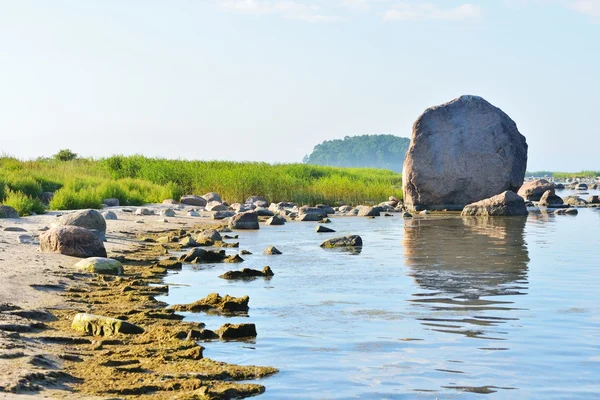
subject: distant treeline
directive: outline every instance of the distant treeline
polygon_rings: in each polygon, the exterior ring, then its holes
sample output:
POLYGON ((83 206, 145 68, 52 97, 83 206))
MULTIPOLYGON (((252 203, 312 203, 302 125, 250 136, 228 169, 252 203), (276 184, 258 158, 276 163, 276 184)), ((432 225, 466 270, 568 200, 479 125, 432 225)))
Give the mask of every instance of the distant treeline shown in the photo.
POLYGON ((328 140, 315 146, 313 152, 309 155, 305 156, 304 162, 308 164, 344 167, 361 167, 386 169, 398 172, 402 171, 405 156, 410 143, 410 139, 387 134, 381 134, 379 135, 346 136, 344 139, 328 140))
POLYGON ((228 203, 243 202, 251 195, 263 195, 271 202, 291 201, 303 204, 342 204, 376 203, 386 200, 390 196, 401 198, 401 175, 391 171, 361 168, 340 168, 294 164, 284 164, 276 165, 254 162, 200 161, 173 160, 140 156, 116 156, 100 159, 77 158, 76 154, 65 150, 51 158, 23 161, 10 157, 0 157, 0 203, 14 207, 22 215, 43 212, 45 208, 41 202, 43 192, 55 192, 49 204, 49 209, 67 209, 100 208, 104 198, 118 198, 121 205, 136 205, 159 202, 169 198, 177 199, 184 194, 204 194, 208 192, 218 192, 228 203))
POLYGON ((526 172, 526 177, 552 177, 556 179, 577 178, 594 178, 600 176, 600 171, 591 171, 569 172, 563 172, 541 171, 535 171, 533 172, 526 172))

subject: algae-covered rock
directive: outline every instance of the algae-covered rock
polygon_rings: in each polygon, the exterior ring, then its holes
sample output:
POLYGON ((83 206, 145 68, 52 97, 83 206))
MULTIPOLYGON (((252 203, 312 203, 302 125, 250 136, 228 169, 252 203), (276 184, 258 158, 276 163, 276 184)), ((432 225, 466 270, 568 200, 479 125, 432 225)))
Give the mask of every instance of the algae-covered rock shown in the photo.
POLYGON ((119 333, 126 334, 140 334, 144 332, 144 329, 128 322, 113 318, 90 314, 84 313, 79 313, 74 318, 72 324, 72 329, 79 332, 96 336, 111 336, 119 333))
POLYGON ((86 271, 99 274, 112 275, 123 275, 123 267, 121 263, 117 260, 101 257, 90 257, 80 261, 75 264, 75 268, 86 271))
POLYGON ((264 250, 264 254, 269 255, 279 255, 283 253, 275 247, 273 246, 269 246, 264 250))
POLYGON ((191 237, 187 236, 182 238, 181 238, 179 242, 181 246, 182 247, 186 248, 198 246, 198 243, 191 237))
POLYGON ((211 293, 206 297, 190 304, 178 305, 174 305, 170 308, 176 311, 200 312, 205 311, 218 311, 224 313, 247 312, 249 309, 248 305, 249 299, 248 295, 238 298, 227 295, 222 297, 217 293, 211 293))
POLYGON ((359 247, 363 245, 362 238, 357 235, 350 235, 348 236, 340 237, 328 239, 321 244, 321 247, 326 248, 351 247, 359 247))
POLYGON ((224 250, 219 251, 219 252, 207 250, 200 248, 193 248, 184 255, 180 257, 180 261, 188 263, 205 263, 220 262, 224 261, 227 257, 224 250))
POLYGON ((219 278, 230 280, 241 279, 241 280, 248 279, 252 279, 258 277, 271 277, 275 275, 269 266, 265 266, 262 271, 252 269, 248 268, 245 268, 240 271, 229 271, 224 274, 220 275, 219 278))
POLYGON ((107 255, 103 242, 93 233, 87 229, 76 226, 66 226, 58 228, 52 229, 45 232, 40 235, 40 248, 42 252, 52 252, 77 257, 106 257, 107 255))
POLYGON ((182 268, 182 263, 181 261, 173 260, 160 260, 157 264, 157 266, 171 270, 181 270, 182 268))
POLYGON ((217 230, 213 229, 206 229, 198 234, 196 238, 197 243, 202 243, 208 240, 212 241, 213 243, 216 242, 223 241, 223 237, 221 235, 217 230))
POLYGON ((222 340, 231 340, 236 339, 256 337, 257 335, 256 328, 255 324, 250 323, 234 324, 227 323, 222 326, 216 332, 222 340))

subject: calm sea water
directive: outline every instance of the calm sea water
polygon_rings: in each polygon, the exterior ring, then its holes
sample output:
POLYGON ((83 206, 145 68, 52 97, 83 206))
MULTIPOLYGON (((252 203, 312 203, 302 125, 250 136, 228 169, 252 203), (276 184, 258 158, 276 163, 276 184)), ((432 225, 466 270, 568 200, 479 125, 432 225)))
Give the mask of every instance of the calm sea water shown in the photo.
POLYGON ((205 322, 208 329, 216 329, 224 323, 252 322, 257 325, 258 336, 253 343, 229 342, 205 342, 207 357, 232 363, 276 366, 282 372, 259 382, 267 387, 264 399, 414 399, 465 399, 487 397, 509 399, 600 399, 600 210, 580 208, 578 216, 531 214, 526 218, 495 218, 427 217, 404 220, 400 217, 362 218, 335 218, 328 226, 338 231, 333 234, 314 233, 315 223, 289 223, 281 227, 262 227, 258 232, 239 232, 240 248, 252 251, 243 264, 189 265, 166 279, 172 285, 170 294, 160 299, 172 304, 192 302, 212 292, 237 296, 250 295, 249 317, 226 317, 187 313, 188 320, 205 322), (360 234, 365 244, 360 254, 320 249, 319 244, 326 238, 348 234, 360 234), (218 276, 230 269, 259 268, 269 264, 276 275, 271 280, 258 279, 249 282, 221 280, 218 276), (266 257, 261 250, 274 244, 284 255, 266 257))

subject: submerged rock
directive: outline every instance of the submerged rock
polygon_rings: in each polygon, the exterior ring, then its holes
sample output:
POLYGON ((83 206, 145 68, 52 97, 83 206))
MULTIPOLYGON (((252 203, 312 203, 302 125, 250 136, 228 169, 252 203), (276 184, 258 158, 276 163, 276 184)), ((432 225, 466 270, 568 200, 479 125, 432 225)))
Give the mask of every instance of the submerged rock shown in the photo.
POLYGON ((106 257, 107 255, 103 242, 93 233, 87 229, 76 226, 65 226, 48 230, 40 235, 40 250, 43 252, 52 252, 77 257, 106 257))
POLYGON ((256 337, 257 333, 255 324, 251 323, 234 324, 226 323, 217 330, 216 332, 222 340, 231 340, 236 339, 256 337))
POLYGON ((283 253, 275 247, 273 246, 269 246, 264 250, 264 254, 269 255, 279 255, 283 253))
POLYGON ((527 152, 528 148, 525 137, 520 134, 514 121, 501 110, 479 96, 462 96, 445 104, 427 109, 414 123, 410 146, 406 155, 402 177, 405 205, 411 210, 435 209, 461 210, 465 205, 485 199, 508 190, 517 191, 523 183, 527 161, 527 152))
POLYGON ((123 267, 121 263, 117 260, 101 257, 90 257, 80 261, 74 265, 75 268, 89 272, 100 274, 113 275, 123 275, 123 267))
POLYGON ((245 296, 237 298, 227 295, 222 297, 217 293, 210 293, 208 296, 193 303, 185 305, 174 305, 169 308, 178 311, 198 312, 209 311, 218 311, 224 313, 247 312, 249 309, 248 305, 249 297, 245 296))
POLYGON ((96 210, 89 209, 87 210, 75 211, 61 216, 58 221, 58 225, 63 226, 74 226, 84 228, 93 233, 102 240, 106 240, 105 233, 106 235, 106 222, 103 216, 96 210))
POLYGON ((269 266, 265 266, 262 271, 246 268, 245 268, 240 271, 229 271, 224 274, 220 275, 219 278, 230 280, 240 279, 242 280, 247 279, 251 279, 257 277, 271 277, 275 275, 269 266))
POLYGON ((528 211, 523 198, 512 191, 505 191, 499 195, 467 205, 461 213, 462 216, 517 216, 528 215, 528 211))
POLYGON ((319 225, 315 228, 315 232, 320 233, 332 233, 336 231, 332 229, 321 225, 319 225))
POLYGON ((84 313, 79 313, 74 318, 72 324, 72 329, 79 332, 95 336, 112 336, 120 333, 123 334, 140 334, 144 332, 144 329, 128 322, 113 318, 84 313))
POLYGON ((182 268, 182 262, 177 260, 160 260, 157 264, 158 267, 160 267, 171 270, 181 270, 182 268))
POLYGON ((363 246, 362 238, 357 235, 350 235, 348 236, 340 237, 328 239, 321 244, 321 247, 326 248, 351 247, 358 247, 363 246))
POLYGON ((225 251, 223 250, 217 252, 196 247, 190 250, 184 255, 180 256, 180 261, 188 263, 206 263, 223 262, 227 257, 225 251))

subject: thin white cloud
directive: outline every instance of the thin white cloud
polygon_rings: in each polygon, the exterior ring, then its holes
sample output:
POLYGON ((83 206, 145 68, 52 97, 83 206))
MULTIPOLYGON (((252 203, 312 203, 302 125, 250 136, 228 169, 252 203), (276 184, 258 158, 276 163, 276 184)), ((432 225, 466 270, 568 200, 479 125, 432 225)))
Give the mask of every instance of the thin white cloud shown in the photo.
POLYGON ((391 9, 387 10, 384 14, 383 19, 387 21, 427 20, 446 20, 455 21, 462 20, 477 19, 481 17, 483 13, 481 6, 468 3, 451 8, 443 8, 431 3, 402 3, 391 9))
POLYGON ((570 1, 567 5, 570 9, 591 16, 596 17, 600 17, 600 0, 573 0, 575 1, 570 1))
POLYGON ((232 12, 244 13, 260 15, 261 14, 271 14, 280 16, 284 18, 299 20, 310 22, 330 22, 343 20, 343 17, 335 15, 324 15, 319 12, 320 8, 319 6, 310 2, 301 2, 293 0, 280 0, 276 1, 270 0, 217 0, 217 4, 219 8, 232 12))

